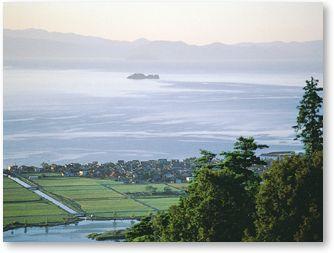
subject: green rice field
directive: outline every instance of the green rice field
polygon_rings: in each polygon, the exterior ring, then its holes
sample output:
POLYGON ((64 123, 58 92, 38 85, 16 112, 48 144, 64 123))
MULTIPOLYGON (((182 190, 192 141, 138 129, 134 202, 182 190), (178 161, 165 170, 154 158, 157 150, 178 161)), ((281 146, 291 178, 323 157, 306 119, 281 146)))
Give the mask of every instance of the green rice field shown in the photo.
POLYGON ((92 215, 96 217, 126 217, 133 216, 137 217, 146 215, 151 212, 155 212, 158 210, 166 210, 169 206, 178 202, 179 197, 166 197, 163 193, 165 186, 171 189, 175 192, 182 192, 186 184, 174 184, 170 185, 164 184, 125 184, 111 180, 105 179, 99 179, 79 177, 46 177, 39 179, 33 179, 33 182, 41 186, 46 191, 62 197, 72 202, 72 207, 80 206, 80 211, 84 212, 88 215, 92 215), (156 190, 155 196, 150 196, 150 190, 148 186, 153 186, 156 190), (139 202, 133 193, 140 193, 139 202))
POLYGON ((71 217, 66 212, 54 205, 42 199, 34 193, 24 188, 15 182, 5 176, 3 179, 3 208, 4 226, 14 223, 30 224, 35 224, 55 222, 62 222, 71 217))
MULTIPOLYGON (((146 189, 148 185, 148 184, 119 184, 121 185, 117 185, 113 186, 114 189, 123 193, 127 193, 142 192, 150 192, 146 189)), ((163 190, 166 186, 165 184, 149 184, 151 186, 156 188, 157 190, 157 192, 162 192, 163 190)))
MULTIPOLYGON (((79 212, 85 213, 87 217, 100 218, 120 218, 141 217, 160 210, 166 210, 172 205, 178 203, 179 195, 183 192, 187 184, 125 184, 111 180, 105 179, 97 179, 81 177, 63 177, 54 175, 44 176, 37 179, 28 179, 33 183, 39 186, 40 190, 56 198, 65 204, 79 212), (170 188, 173 191, 170 196, 163 192, 166 187, 170 188), (155 187, 155 191, 153 196, 152 193, 149 186, 155 187)), ((21 186, 8 178, 4 177, 4 216, 5 220, 4 225, 10 224, 14 222, 26 223, 61 222, 70 217, 66 212, 54 205, 42 199, 37 195, 21 186)))
POLYGON ((164 198, 153 198, 137 199, 151 206, 159 207, 160 210, 164 210, 168 209, 171 205, 177 204, 179 200, 179 198, 173 197, 168 197, 164 198))

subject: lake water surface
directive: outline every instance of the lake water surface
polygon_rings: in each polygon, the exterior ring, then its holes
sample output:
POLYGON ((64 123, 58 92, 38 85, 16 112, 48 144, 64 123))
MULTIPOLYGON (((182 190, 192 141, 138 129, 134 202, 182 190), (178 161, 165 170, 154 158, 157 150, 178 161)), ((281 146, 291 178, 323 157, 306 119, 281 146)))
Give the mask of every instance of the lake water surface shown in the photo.
MULTIPOLYGON (((163 158, 185 158, 199 155, 199 149, 207 149, 216 152, 231 149, 236 138, 240 136, 254 136, 259 143, 267 144, 271 147, 266 151, 289 150, 302 150, 300 143, 294 140, 294 132, 292 127, 295 123, 297 111, 296 107, 303 93, 302 86, 310 74, 300 73, 294 74, 228 73, 205 75, 184 75, 160 74, 161 80, 129 80, 125 78, 132 73, 121 73, 93 70, 45 70, 13 69, 7 68, 4 72, 4 166, 14 163, 38 165, 44 162, 64 164, 70 162, 87 162, 96 161, 103 162, 134 159, 145 160, 163 158)), ((315 77, 320 78, 320 74, 314 73, 315 77)))

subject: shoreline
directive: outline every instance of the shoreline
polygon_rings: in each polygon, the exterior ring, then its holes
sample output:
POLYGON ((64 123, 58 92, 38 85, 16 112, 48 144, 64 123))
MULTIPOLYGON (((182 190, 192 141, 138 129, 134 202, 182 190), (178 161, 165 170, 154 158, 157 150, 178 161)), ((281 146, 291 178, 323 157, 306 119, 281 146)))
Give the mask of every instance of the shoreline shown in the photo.
POLYGON ((3 227, 3 232, 20 228, 38 227, 50 227, 62 225, 66 225, 73 224, 80 221, 80 219, 78 218, 74 218, 67 222, 51 222, 47 224, 43 223, 32 223, 28 224, 18 223, 20 222, 13 224, 9 224, 3 227))
POLYGON ((111 221, 109 220, 120 221, 125 220, 134 221, 132 220, 140 221, 140 217, 129 217, 109 218, 105 218, 99 217, 91 219, 90 218, 84 219, 75 217, 70 220, 71 221, 65 222, 51 222, 47 224, 43 223, 39 223, 23 224, 24 223, 9 224, 3 227, 3 232, 20 228, 45 227, 51 227, 63 225, 68 225, 78 223, 81 221, 111 221))

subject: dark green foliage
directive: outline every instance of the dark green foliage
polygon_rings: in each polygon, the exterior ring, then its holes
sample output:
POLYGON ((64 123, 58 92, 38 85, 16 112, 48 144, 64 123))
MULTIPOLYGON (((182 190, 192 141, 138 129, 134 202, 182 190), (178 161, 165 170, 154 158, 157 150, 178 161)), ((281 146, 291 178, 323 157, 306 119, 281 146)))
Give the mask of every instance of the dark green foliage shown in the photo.
POLYGON ((140 223, 135 224, 131 229, 126 231, 125 236, 126 240, 128 241, 139 242, 145 242, 154 241, 154 237, 153 234, 154 232, 151 219, 151 216, 146 216, 148 217, 143 218, 140 223))
POLYGON ((230 169, 225 169, 214 171, 207 169, 202 169, 198 174, 195 181, 189 188, 189 193, 187 197, 182 199, 179 207, 175 208, 174 213, 178 214, 171 216, 170 223, 170 227, 175 227, 175 225, 179 225, 176 231, 171 230, 171 240, 180 241, 241 241, 244 230, 251 226, 252 220, 249 219, 248 213, 251 203, 249 200, 249 196, 242 184, 242 178, 230 169), (180 228, 183 233, 178 233, 180 228))
POLYGON ((132 241, 203 241, 241 241, 244 231, 252 226, 253 221, 249 214, 252 203, 249 198, 249 195, 243 185, 243 181, 242 177, 231 170, 226 168, 216 171, 206 168, 202 168, 198 173, 193 183, 189 186, 188 195, 182 198, 178 206, 172 206, 167 213, 160 213, 152 219, 148 217, 141 222, 130 229, 126 236, 127 240, 132 241))
MULTIPOLYGON (((258 189, 260 178, 251 171, 247 169, 254 165, 263 163, 255 154, 256 149, 268 147, 264 145, 259 145, 255 143, 253 138, 248 138, 240 137, 236 143, 234 151, 223 153, 225 157, 228 161, 217 159, 215 154, 205 150, 201 150, 202 157, 197 160, 198 166, 202 166, 197 170, 194 180, 188 188, 186 196, 181 198, 179 205, 173 206, 165 213, 161 213, 149 220, 143 221, 143 226, 150 227, 153 231, 146 229, 150 233, 143 234, 133 233, 132 236, 127 237, 128 240, 133 241, 143 240, 143 235, 145 240, 149 239, 153 241, 242 241, 245 232, 254 232, 255 204, 255 194, 258 189)), ((138 226, 130 230, 138 231, 138 226)))
POLYGON ((98 241, 115 240, 120 240, 125 239, 125 234, 124 236, 125 230, 114 230, 112 231, 108 231, 100 233, 92 233, 87 236, 89 238, 98 241))
MULTIPOLYGON (((152 218, 152 222, 154 229, 154 241, 161 242, 166 242, 171 240, 169 240, 170 236, 169 222, 171 214, 171 212, 170 211, 168 212, 160 212, 156 215, 155 215, 153 220, 152 218)), ((176 206, 172 206, 171 208, 170 206, 170 210, 171 210, 176 206)))
POLYGON ((318 87, 319 81, 311 77, 311 80, 306 80, 306 86, 303 88, 305 92, 299 106, 298 105, 299 112, 297 118, 297 125, 293 127, 296 131, 296 137, 301 140, 304 144, 306 153, 311 154, 316 151, 323 151, 323 116, 321 112, 322 105, 323 99, 318 93, 324 89, 318 87))
POLYGON ((256 143, 253 137, 243 137, 239 137, 234 145, 234 150, 230 152, 222 152, 221 155, 224 156, 222 163, 223 166, 236 170, 237 173, 241 173, 252 174, 249 172, 249 168, 255 165, 265 165, 266 163, 256 156, 255 152, 257 149, 261 149, 268 148, 268 146, 256 143))
POLYGON ((201 156, 195 161, 197 168, 200 168, 204 166, 211 167, 212 167, 213 160, 215 159, 217 155, 209 151, 205 150, 200 150, 200 152, 201 156))
POLYGON ((49 172, 50 170, 51 172, 51 167, 48 163, 44 162, 41 164, 41 165, 43 169, 43 171, 49 172))
POLYGON ((221 160, 221 166, 229 168, 239 175, 243 178, 243 184, 249 195, 250 201, 254 203, 253 208, 249 210, 249 215, 253 215, 255 211, 255 195, 257 192, 260 181, 260 177, 251 170, 253 166, 266 165, 266 162, 260 159, 256 154, 256 150, 261 149, 268 148, 268 145, 258 144, 256 143, 253 137, 244 137, 240 136, 237 140, 234 145, 234 150, 227 152, 222 152, 223 160, 221 160))
POLYGON ((257 234, 255 239, 259 241, 322 241, 322 229, 323 223, 322 208, 323 204, 322 191, 323 187, 322 168, 322 152, 318 152, 313 154, 311 159, 304 156, 294 156, 275 163, 272 166, 264 175, 264 179, 257 197, 257 215, 256 226, 257 234))
POLYGON ((170 187, 166 186, 165 186, 163 190, 165 194, 166 193, 170 193, 169 194, 173 192, 173 191, 170 187))
POLYGON ((151 185, 149 185, 145 187, 145 190, 151 193, 152 194, 156 192, 157 190, 157 188, 151 185))

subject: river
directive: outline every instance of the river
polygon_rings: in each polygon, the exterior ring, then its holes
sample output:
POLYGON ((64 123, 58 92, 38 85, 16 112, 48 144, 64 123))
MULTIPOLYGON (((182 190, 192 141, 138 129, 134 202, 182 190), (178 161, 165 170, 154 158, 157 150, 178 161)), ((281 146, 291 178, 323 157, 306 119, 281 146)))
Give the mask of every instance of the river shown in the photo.
POLYGON ((65 225, 61 225, 46 227, 36 227, 18 228, 6 231, 3 234, 3 241, 6 242, 97 242, 93 240, 86 237, 91 233, 98 233, 110 230, 126 229, 139 221, 133 220, 112 220, 98 221, 84 220, 74 224, 65 225))

